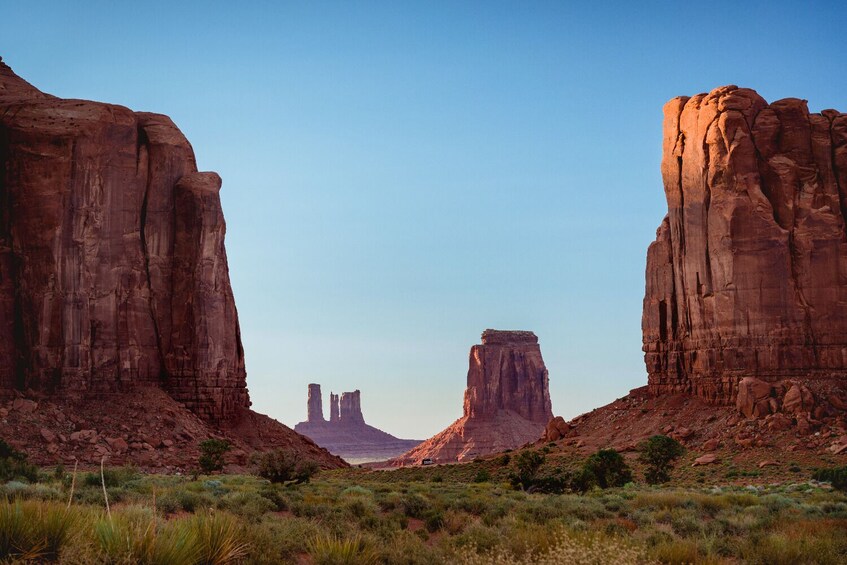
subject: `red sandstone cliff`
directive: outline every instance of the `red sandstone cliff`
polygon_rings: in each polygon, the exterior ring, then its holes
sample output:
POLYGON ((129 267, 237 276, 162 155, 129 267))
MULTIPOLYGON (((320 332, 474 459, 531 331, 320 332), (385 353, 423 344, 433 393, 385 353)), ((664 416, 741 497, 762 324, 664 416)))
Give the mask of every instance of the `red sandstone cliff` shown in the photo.
MULTIPOLYGON (((251 414, 238 319, 230 283, 224 241, 226 228, 219 198, 221 179, 216 173, 198 172, 191 145, 168 116, 130 111, 126 107, 81 100, 67 100, 44 94, 12 72, 0 59, 0 397, 27 391, 78 400, 145 387, 158 387, 209 423, 235 426, 251 414)), ((275 432, 265 425, 267 435, 293 433, 280 425, 275 432)))
POLYGON ((787 378, 844 381, 847 358, 847 116, 831 109, 811 115, 804 100, 786 99, 769 104, 752 90, 728 86, 689 98, 675 98, 665 105, 662 174, 669 211, 648 251, 646 292, 642 322, 644 349, 651 393, 691 392, 710 402, 725 403, 733 401, 741 377, 755 377, 771 382, 787 378))
POLYGON ((482 335, 482 344, 471 347, 463 416, 446 429, 394 461, 398 464, 415 464, 426 458, 439 462, 461 461, 507 449, 519 447, 540 437, 552 415, 548 376, 536 335, 526 331, 501 331, 488 329, 482 335))

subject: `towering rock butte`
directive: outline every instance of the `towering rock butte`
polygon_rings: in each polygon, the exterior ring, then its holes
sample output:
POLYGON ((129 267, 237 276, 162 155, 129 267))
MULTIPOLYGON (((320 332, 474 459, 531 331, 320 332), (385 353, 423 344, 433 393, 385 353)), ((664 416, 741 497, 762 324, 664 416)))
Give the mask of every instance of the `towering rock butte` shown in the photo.
POLYGON ((294 430, 308 437, 320 446, 352 463, 359 463, 371 461, 384 461, 400 454, 419 444, 421 440, 412 440, 400 439, 365 423, 361 408, 361 394, 359 390, 344 392, 340 396, 330 393, 330 422, 325 421, 322 416, 322 402, 320 384, 310 384, 308 390, 308 412, 307 421, 298 423, 294 430), (321 413, 320 419, 312 416, 321 413))
POLYGON ((43 93, 16 75, 0 58, 0 396, 27 390, 80 400, 145 386, 160 388, 209 423, 234 422, 246 414, 250 405, 238 319, 229 278, 224 239, 226 229, 219 196, 221 178, 214 172, 198 172, 192 147, 168 116, 132 111, 122 106, 79 100, 65 100, 43 93))
POLYGON ((769 104, 753 90, 728 86, 689 98, 675 98, 665 105, 662 174, 669 211, 648 251, 642 328, 649 389, 654 396, 677 392, 693 393, 711 403, 731 403, 737 395, 739 381, 745 376, 771 382, 794 378, 826 385, 844 381, 847 364, 847 116, 831 109, 811 115, 804 100, 784 99, 769 104))
POLYGON ((307 414, 307 422, 325 422, 323 414, 322 397, 320 384, 309 384, 308 387, 307 414))
POLYGON ((503 331, 488 329, 482 333, 482 344, 471 346, 463 416, 446 429, 395 460, 396 464, 416 464, 427 458, 437 462, 459 461, 504 450, 519 447, 540 437, 552 415, 548 376, 536 335, 527 331, 503 331))

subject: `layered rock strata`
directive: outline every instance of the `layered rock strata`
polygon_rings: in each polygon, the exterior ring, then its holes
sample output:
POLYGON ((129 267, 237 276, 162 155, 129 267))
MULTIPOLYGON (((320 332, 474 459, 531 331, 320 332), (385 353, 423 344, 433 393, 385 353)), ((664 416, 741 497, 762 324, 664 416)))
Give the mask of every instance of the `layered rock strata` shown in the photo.
MULTIPOLYGON (((344 464, 277 422, 250 412, 243 350, 224 244, 226 229, 219 194, 222 179, 214 172, 198 172, 192 146, 168 116, 133 111, 121 106, 80 100, 65 100, 43 93, 16 75, 0 58, 0 395, 9 398, 22 395, 81 403, 80 410, 86 412, 86 402, 102 403, 106 395, 132 394, 142 388, 156 387, 210 425, 209 433, 253 421, 261 437, 276 439, 323 458, 327 467, 344 464)), ((262 448, 252 435, 249 446, 262 448)))
POLYGON ((552 418, 548 372, 544 363, 536 334, 526 331, 503 331, 487 329, 482 335, 482 344, 471 346, 463 416, 446 429, 394 461, 398 464, 418 464, 424 459, 431 459, 435 462, 448 462, 461 461, 507 449, 512 449, 536 440, 544 433, 546 425, 552 418))
POLYGON ((657 395, 679 392, 693 393, 712 403, 732 403, 741 378, 750 376, 772 383, 786 378, 844 379, 847 355, 847 116, 833 110, 810 114, 805 100, 785 99, 769 104, 753 90, 728 86, 695 96, 675 98, 665 105, 662 175, 669 209, 648 252, 642 329, 650 393, 657 395))
POLYGON ((330 421, 311 419, 316 410, 321 410, 322 403, 320 385, 310 384, 308 402, 309 415, 306 422, 297 423, 294 430, 308 437, 320 446, 352 463, 384 461, 403 453, 419 444, 421 440, 400 439, 379 429, 365 423, 361 408, 361 394, 359 390, 343 393, 339 396, 331 393, 330 421))

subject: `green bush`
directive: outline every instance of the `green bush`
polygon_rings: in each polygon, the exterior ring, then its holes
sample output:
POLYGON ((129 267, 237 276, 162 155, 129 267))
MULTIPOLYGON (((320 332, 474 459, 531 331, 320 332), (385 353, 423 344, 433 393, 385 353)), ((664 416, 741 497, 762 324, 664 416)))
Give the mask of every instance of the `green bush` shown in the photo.
POLYGON ((272 451, 256 455, 254 459, 257 475, 274 483, 295 484, 307 483, 317 472, 319 468, 313 460, 303 460, 293 450, 277 449, 272 451))
POLYGON ((208 474, 217 471, 222 471, 224 464, 224 456, 231 449, 231 445, 227 440, 213 439, 208 439, 199 444, 201 454, 198 460, 199 466, 202 472, 208 474))
POLYGON ((491 479, 491 475, 489 471, 483 468, 479 470, 476 474, 474 478, 474 482, 477 483, 489 482, 491 479))
POLYGON ((1 439, 0 440, 0 480, 8 481, 18 479, 24 479, 30 482, 37 482, 38 478, 38 468, 34 465, 28 463, 25 454, 18 451, 1 439))
POLYGON ((677 441, 665 435, 654 435, 641 444, 639 460, 646 465, 645 478, 648 484, 658 484, 668 482, 674 461, 685 453, 684 447, 677 441))
POLYGON ((140 477, 138 472, 133 466, 125 466, 116 468, 107 468, 103 470, 102 477, 100 471, 96 472, 86 473, 83 479, 84 486, 100 486, 103 481, 107 488, 121 487, 126 485, 127 483, 140 477))
POLYGON ((613 487, 621 487, 632 481, 632 473, 622 456, 615 449, 602 449, 590 456, 583 466, 581 471, 575 479, 576 490, 585 491, 598 487, 603 489, 613 487))
POLYGON ((814 472, 812 477, 814 480, 831 483, 834 488, 841 491, 847 491, 847 466, 841 466, 843 467, 838 467, 823 469, 819 469, 814 472))
POLYGON ((528 451, 523 451, 515 458, 516 466, 516 472, 510 475, 510 481, 514 488, 526 491, 531 490, 535 483, 540 468, 543 464, 545 460, 545 454, 538 451, 528 451))

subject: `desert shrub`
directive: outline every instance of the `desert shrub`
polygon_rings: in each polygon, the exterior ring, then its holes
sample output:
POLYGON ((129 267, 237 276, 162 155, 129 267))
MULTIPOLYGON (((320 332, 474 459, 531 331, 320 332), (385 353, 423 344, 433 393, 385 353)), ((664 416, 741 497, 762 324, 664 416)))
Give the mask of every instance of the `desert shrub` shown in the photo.
POLYGON ((103 469, 102 478, 100 472, 96 472, 86 473, 83 478, 83 484, 86 486, 101 486, 102 481, 107 488, 122 487, 131 481, 138 479, 140 475, 135 467, 129 466, 123 466, 125 467, 107 468, 103 469))
POLYGON ((427 531, 433 533, 441 529, 444 523, 444 513, 438 509, 431 509, 424 514, 424 523, 427 531))
POLYGON ((68 542, 72 528, 79 519, 79 515, 76 511, 67 509, 63 504, 35 501, 12 501, 0 501, 0 560, 13 559, 40 561, 55 560, 63 546, 68 542))
POLYGON ((357 534, 349 537, 340 537, 333 535, 318 535, 308 542, 308 551, 314 561, 317 565, 370 565, 378 562, 378 554, 362 535, 357 534))
POLYGON ((503 467, 507 466, 510 462, 511 458, 509 454, 505 453, 501 455, 495 460, 498 465, 503 467))
POLYGON ((38 479, 38 468, 34 465, 28 463, 25 454, 18 451, 1 439, 0 440, 0 480, 7 480, 23 479, 35 483, 38 479))
POLYGON ((648 484, 657 484, 664 483, 670 480, 670 474, 674 461, 683 455, 685 451, 684 447, 676 440, 664 435, 654 435, 641 444, 639 460, 646 465, 645 478, 648 484))
POLYGON ((308 541, 321 532, 320 528, 313 520, 296 518, 276 519, 266 519, 257 524, 245 529, 245 541, 249 546, 247 562, 256 565, 275 565, 279 563, 297 563, 297 556, 308 551, 308 541))
POLYGON ((429 502, 421 495, 417 493, 408 493, 401 499, 401 505, 406 516, 413 518, 422 518, 424 514, 430 507, 429 502))
POLYGON ((841 491, 847 491, 847 466, 841 466, 843 467, 838 467, 823 469, 819 469, 814 472, 812 477, 814 480, 831 483, 834 488, 841 491))
POLYGON ((545 456, 543 452, 526 450, 519 453, 515 459, 516 472, 512 473, 509 478, 513 488, 528 491, 533 487, 539 471, 545 460, 545 456))
POLYGON ((591 455, 584 464, 580 472, 574 479, 575 490, 586 491, 596 487, 602 488, 621 487, 632 481, 631 470, 621 455, 615 449, 602 449, 591 455))
POLYGON ((555 537, 554 543, 545 549, 537 552, 526 552, 521 556, 503 546, 482 551, 477 547, 469 547, 459 551, 454 562, 464 565, 529 565, 552 564, 586 565, 600 563, 614 563, 623 565, 649 563, 645 555, 640 551, 619 538, 600 536, 579 536, 560 531, 555 537))
POLYGON ((258 454, 254 459, 257 474, 273 483, 300 484, 308 482, 319 469, 316 463, 311 460, 303 460, 294 451, 283 449, 278 449, 266 453, 258 454))
POLYGON ((231 450, 231 445, 229 441, 218 439, 208 439, 201 442, 199 446, 201 454, 198 460, 198 464, 202 472, 208 474, 217 471, 222 471, 224 464, 224 458, 226 453, 231 450))
POLYGON ((238 522, 233 516, 218 512, 211 512, 193 515, 188 521, 191 534, 197 540, 198 556, 196 563, 207 565, 221 565, 239 562, 249 552, 249 546, 244 540, 245 534, 238 522))
POLYGON ((279 492, 278 488, 273 485, 265 484, 258 490, 258 494, 269 501, 273 506, 273 510, 280 512, 287 510, 289 507, 288 500, 279 492))
POLYGON ((483 468, 479 470, 476 474, 474 478, 474 482, 477 483, 489 482, 491 479, 491 475, 488 470, 483 468))
POLYGON ((222 497, 217 504, 219 508, 230 512, 251 522, 256 522, 266 513, 274 510, 275 506, 271 501, 257 493, 250 491, 244 492, 232 492, 222 497))
POLYGON ((182 511, 191 513, 203 508, 210 508, 216 505, 209 495, 185 489, 174 489, 166 492, 162 495, 156 498, 156 509, 166 515, 173 514, 182 511))

